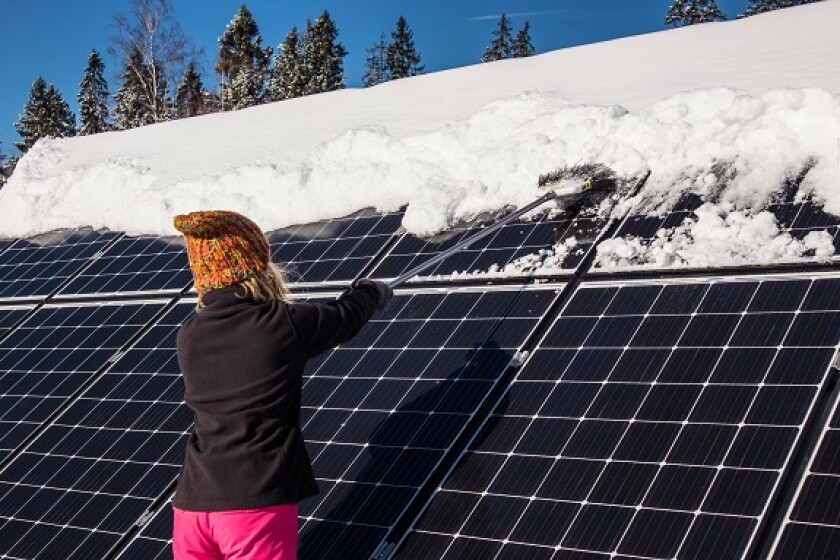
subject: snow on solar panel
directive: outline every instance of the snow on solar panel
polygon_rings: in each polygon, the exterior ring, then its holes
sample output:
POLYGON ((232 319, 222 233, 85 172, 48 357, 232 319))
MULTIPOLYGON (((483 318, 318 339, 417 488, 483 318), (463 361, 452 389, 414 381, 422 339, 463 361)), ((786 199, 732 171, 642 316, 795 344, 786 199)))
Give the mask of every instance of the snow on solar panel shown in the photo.
POLYGON ((776 560, 807 558, 827 558, 836 557, 840 548, 840 484, 840 401, 835 401, 834 410, 830 421, 821 434, 817 449, 812 457, 787 516, 771 557, 776 560))
MULTIPOLYGON (((699 196, 686 193, 670 211, 660 215, 650 215, 638 213, 628 215, 618 228, 613 238, 641 244, 639 248, 634 249, 639 255, 629 257, 632 264, 680 264, 658 262, 655 256, 642 254, 655 242, 661 246, 665 240, 677 246, 677 259, 685 255, 679 253, 698 242, 696 238, 709 234, 704 231, 699 233, 693 231, 674 234, 687 224, 699 223, 696 212, 704 202, 699 196), (675 234, 681 241, 674 242, 675 234)), ((808 234, 825 232, 833 245, 830 249, 835 260, 840 258, 840 218, 822 211, 822 205, 810 200, 798 200, 793 189, 765 208, 775 219, 779 235, 789 234, 794 242, 801 242, 808 234)), ((735 255, 731 263, 721 259, 717 264, 721 266, 750 263, 760 251, 756 243, 771 243, 770 234, 763 226, 747 225, 750 214, 745 214, 741 219, 729 224, 723 221, 705 226, 717 228, 714 235, 726 234, 724 225, 734 231, 739 228, 743 228, 741 232, 728 234, 744 238, 757 237, 749 243, 745 243, 744 248, 749 254, 735 255)), ((807 248, 807 244, 790 254, 784 252, 790 247, 780 243, 779 249, 773 258, 776 262, 799 261, 817 256, 816 246, 807 248)), ((596 266, 604 266, 602 262, 596 260, 596 266)), ((709 262, 703 262, 700 266, 707 267, 709 262)))
POLYGON ((192 423, 192 412, 182 403, 183 389, 175 351, 175 333, 180 323, 193 312, 195 302, 182 302, 171 309, 145 333, 0 472, 0 500, 0 554, 48 559, 60 556, 67 559, 104 558, 174 481, 180 469, 186 437, 192 423))
POLYGON ((505 289, 478 291, 458 289, 398 294, 384 314, 376 316, 354 339, 309 364, 305 379, 302 416, 303 430, 322 493, 301 503, 301 558, 314 560, 323 558, 368 559, 373 554, 496 384, 518 350, 556 296, 556 289, 535 290, 505 289))
POLYGON ((627 558, 743 558, 748 551, 828 371, 840 337, 840 279, 799 278, 686 281, 670 285, 633 283, 581 285, 544 337, 433 499, 396 556, 400 558, 592 559, 627 558))
POLYGON ((302 283, 348 282, 356 278, 399 229, 403 214, 399 212, 382 214, 366 212, 361 212, 348 217, 295 226, 267 234, 272 250, 272 260, 286 268, 291 282, 302 283))
POLYGON ((0 342, 0 453, 0 462, 16 448, 104 366, 163 306, 158 303, 111 303, 100 302, 93 304, 69 305, 47 305, 36 311, 0 342))
POLYGON ((59 292, 58 296, 82 294, 99 294, 137 292, 181 291, 191 283, 192 279, 183 242, 178 238, 166 238, 151 236, 124 236, 95 258, 92 263, 59 292))
MULTIPOLYGON (((544 212, 535 218, 505 225, 495 233, 457 252, 423 273, 422 278, 457 275, 492 275, 502 273, 514 275, 573 273, 593 244, 607 220, 590 212, 578 217, 576 208, 572 211, 556 214, 544 212)), ((402 236, 370 275, 376 278, 395 278, 433 256, 444 251, 491 224, 499 217, 451 228, 430 238, 421 238, 408 234, 402 236)))
POLYGON ((0 298, 45 297, 55 291, 61 284, 74 275, 119 234, 111 232, 99 232, 88 230, 74 230, 47 234, 26 240, 16 240, 7 250, 0 254, 0 298))

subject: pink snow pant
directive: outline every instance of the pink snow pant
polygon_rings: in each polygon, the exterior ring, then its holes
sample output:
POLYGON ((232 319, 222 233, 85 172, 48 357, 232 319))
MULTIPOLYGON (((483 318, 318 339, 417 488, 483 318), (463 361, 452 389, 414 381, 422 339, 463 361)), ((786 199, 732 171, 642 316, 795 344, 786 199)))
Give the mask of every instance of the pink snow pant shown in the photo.
POLYGON ((174 508, 173 551, 175 560, 296 560, 298 539, 298 506, 293 503, 253 509, 213 512, 193 512, 174 508))

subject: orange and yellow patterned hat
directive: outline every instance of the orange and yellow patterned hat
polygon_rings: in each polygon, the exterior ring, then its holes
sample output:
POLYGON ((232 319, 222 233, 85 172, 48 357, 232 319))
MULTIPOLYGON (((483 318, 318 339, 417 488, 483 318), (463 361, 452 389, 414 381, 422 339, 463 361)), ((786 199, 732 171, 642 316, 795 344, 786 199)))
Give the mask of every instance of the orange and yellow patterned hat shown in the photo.
POLYGON ((235 284, 246 279, 256 272, 266 269, 270 260, 269 244, 264 234, 256 224, 244 216, 232 211, 199 211, 183 215, 179 215, 174 218, 174 227, 185 236, 189 262, 195 281, 195 288, 199 295, 209 290, 221 288, 235 284))

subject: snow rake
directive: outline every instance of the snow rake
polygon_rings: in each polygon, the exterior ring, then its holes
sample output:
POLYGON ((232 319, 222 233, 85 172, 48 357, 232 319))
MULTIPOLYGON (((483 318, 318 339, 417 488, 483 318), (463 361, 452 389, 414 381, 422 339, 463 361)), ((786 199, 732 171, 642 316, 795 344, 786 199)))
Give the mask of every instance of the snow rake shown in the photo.
POLYGON ((580 164, 561 168, 553 172, 540 176, 538 183, 539 188, 547 191, 545 194, 528 204, 519 208, 476 233, 458 242, 448 249, 432 257, 388 282, 391 288, 397 287, 462 249, 493 233, 499 229, 547 202, 554 200, 565 202, 569 204, 583 204, 594 195, 616 191, 621 181, 608 167, 599 164, 580 164))

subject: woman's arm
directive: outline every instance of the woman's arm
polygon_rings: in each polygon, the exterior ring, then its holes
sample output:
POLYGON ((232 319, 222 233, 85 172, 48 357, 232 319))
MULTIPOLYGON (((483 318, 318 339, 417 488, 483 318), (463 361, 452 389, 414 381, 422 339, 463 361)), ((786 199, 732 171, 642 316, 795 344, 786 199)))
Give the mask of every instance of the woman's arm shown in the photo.
POLYGON ((390 298, 376 282, 366 279, 355 282, 354 286, 334 301, 326 303, 294 303, 287 306, 289 316, 296 335, 307 358, 320 354, 350 339, 357 334, 378 309, 382 309, 390 298))

